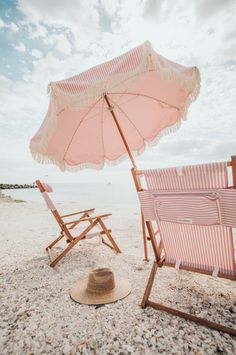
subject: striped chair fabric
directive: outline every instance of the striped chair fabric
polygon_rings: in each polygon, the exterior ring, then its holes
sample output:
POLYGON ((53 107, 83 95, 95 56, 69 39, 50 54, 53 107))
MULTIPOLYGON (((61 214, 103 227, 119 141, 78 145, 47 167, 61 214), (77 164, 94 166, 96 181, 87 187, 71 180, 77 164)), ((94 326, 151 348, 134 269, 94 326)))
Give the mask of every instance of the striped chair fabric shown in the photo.
POLYGON ((180 265, 207 271, 216 275, 227 275, 232 277, 236 277, 236 271, 232 227, 236 227, 236 190, 228 188, 227 163, 214 163, 210 164, 155 170, 150 170, 142 171, 146 181, 147 189, 138 193, 145 221, 157 221, 161 238, 163 243, 165 255, 165 264, 180 265))
POLYGON ((41 192, 44 199, 49 210, 50 209, 52 212, 57 210, 56 209, 56 208, 54 204, 46 191, 45 192, 41 192))
POLYGON ((44 192, 40 191, 42 195, 42 197, 43 197, 48 208, 49 209, 53 212, 54 211, 56 211, 56 208, 54 204, 48 194, 49 193, 53 192, 53 190, 51 186, 49 184, 42 182, 42 185, 45 190, 44 192))

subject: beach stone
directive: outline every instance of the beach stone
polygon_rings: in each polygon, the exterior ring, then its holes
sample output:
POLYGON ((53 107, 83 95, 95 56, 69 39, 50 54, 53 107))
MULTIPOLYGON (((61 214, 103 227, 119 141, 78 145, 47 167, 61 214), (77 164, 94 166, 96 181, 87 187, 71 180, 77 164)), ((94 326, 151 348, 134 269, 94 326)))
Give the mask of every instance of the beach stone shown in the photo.
POLYGON ((62 350, 63 354, 67 355, 68 353, 69 355, 72 349, 72 347, 68 344, 64 345, 64 346, 62 350))
POLYGON ((138 335, 136 336, 135 336, 133 340, 134 340, 135 343, 142 343, 142 338, 138 335))
POLYGON ((158 338, 164 337, 164 335, 163 331, 158 331, 156 335, 157 339, 158 338))
POLYGON ((229 311, 232 313, 236 313, 236 306, 235 305, 231 305, 229 308, 229 311))
POLYGON ((17 320, 17 314, 15 314, 11 315, 8 319, 8 323, 11 324, 15 323, 17 320))
POLYGON ((120 347, 120 345, 118 341, 115 341, 113 344, 113 350, 118 351, 119 351, 120 347))
MULTIPOLYGON (((44 249, 55 236, 55 225, 48 212, 41 203, 25 203, 24 208, 12 207, 7 211, 8 204, 4 202, 4 209, 0 209, 0 223, 2 223, 1 245, 4 252, 4 262, 0 259, 0 268, 4 286, 1 290, 0 324, 2 337, 0 341, 1 355, 42 354, 79 354, 92 355, 109 354, 139 355, 170 354, 207 355, 219 353, 233 355, 236 348, 236 340, 229 335, 217 332, 151 308, 141 309, 140 304, 151 267, 150 263, 142 262, 143 254, 142 244, 140 240, 140 220, 132 215, 129 221, 130 210, 121 209, 114 214, 114 234, 123 254, 118 255, 103 245, 93 245, 89 243, 82 243, 72 251, 53 269, 48 266, 48 257, 44 249), (111 266, 115 273, 126 277, 132 284, 132 293, 123 300, 97 308, 78 304, 70 299, 69 290, 78 279, 88 274, 91 268, 101 266, 111 266), (5 228, 5 222, 11 214, 12 208, 18 220, 24 223, 24 228, 19 224, 17 230, 17 238, 12 238, 16 233, 16 227, 10 224, 5 228), (115 225, 119 226, 122 219, 122 227, 115 229, 115 225), (137 244, 138 248, 134 250, 133 241, 137 244), (127 225, 131 229, 127 235, 127 225), (116 213, 121 214, 117 219, 116 213)), ((152 291, 152 299, 187 312, 190 304, 195 313, 200 313, 210 307, 208 318, 219 321, 227 325, 234 323, 234 286, 227 280, 219 280, 184 272, 175 273, 171 268, 163 268, 158 271, 158 277, 152 291)), ((61 203, 60 208, 65 211, 77 208, 77 204, 67 204, 61 203)))

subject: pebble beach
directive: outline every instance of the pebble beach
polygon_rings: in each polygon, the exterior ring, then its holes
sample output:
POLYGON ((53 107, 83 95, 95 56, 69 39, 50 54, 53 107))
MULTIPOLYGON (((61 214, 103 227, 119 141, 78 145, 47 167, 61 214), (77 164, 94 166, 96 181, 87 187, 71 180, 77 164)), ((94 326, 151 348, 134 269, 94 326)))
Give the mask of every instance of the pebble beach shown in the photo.
MULTIPOLYGON (((153 256, 149 245, 150 262, 143 261, 143 250, 140 217, 138 208, 131 210, 123 209, 107 211, 114 213, 108 225, 113 229, 112 234, 123 253, 116 254, 97 239, 84 241, 77 246, 54 268, 50 268, 47 254, 44 248, 58 235, 58 227, 42 202, 23 202, 17 203, 10 199, 1 198, 0 207, 1 276, 1 338, 0 342, 1 354, 151 354, 232 354, 236 353, 236 339, 231 336, 193 323, 150 308, 141 309, 140 304, 152 264, 153 256), (127 278, 132 286, 131 294, 119 302, 96 307, 79 304, 70 299, 69 290, 80 277, 87 276, 92 269, 105 266, 112 269, 115 274, 127 278)), ((232 281, 199 275, 164 267, 158 271, 151 299, 226 325, 236 327, 236 287, 232 281)), ((78 211, 76 203, 63 202, 58 205, 60 211, 78 211)), ((60 251, 61 245, 54 250, 60 251)))

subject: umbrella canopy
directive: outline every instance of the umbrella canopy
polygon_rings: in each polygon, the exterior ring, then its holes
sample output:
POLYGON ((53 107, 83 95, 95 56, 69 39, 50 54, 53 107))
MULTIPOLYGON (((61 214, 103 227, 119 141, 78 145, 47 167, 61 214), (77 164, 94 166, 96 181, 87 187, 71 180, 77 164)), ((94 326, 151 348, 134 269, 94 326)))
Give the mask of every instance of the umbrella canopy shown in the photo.
POLYGON ((145 43, 112 60, 94 67, 80 74, 64 80, 50 83, 48 87, 50 95, 50 100, 48 112, 41 126, 36 134, 31 140, 30 147, 33 157, 39 162, 55 163, 63 170, 74 168, 93 167, 101 167, 107 162, 115 163, 129 154, 134 166, 136 166, 131 153, 141 153, 147 144, 154 143, 163 135, 177 128, 186 116, 189 105, 198 96, 200 85, 200 75, 197 67, 186 67, 172 62, 156 53, 149 42, 145 43))

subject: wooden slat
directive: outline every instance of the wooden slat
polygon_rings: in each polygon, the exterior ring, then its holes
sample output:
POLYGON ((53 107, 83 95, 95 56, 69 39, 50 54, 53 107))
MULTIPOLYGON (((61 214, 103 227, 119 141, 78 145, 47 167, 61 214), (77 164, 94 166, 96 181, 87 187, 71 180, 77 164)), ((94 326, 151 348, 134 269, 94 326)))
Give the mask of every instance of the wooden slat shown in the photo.
POLYGON ((101 218, 98 218, 98 222, 106 235, 109 240, 114 248, 114 249, 117 253, 121 253, 121 251, 118 246, 115 242, 111 235, 110 235, 109 231, 106 227, 104 223, 101 218))
MULTIPOLYGON (((135 171, 136 175, 143 175, 145 170, 136 169, 135 171)), ((232 161, 227 161, 227 166, 230 166, 228 167, 232 166, 232 161)))
MULTIPOLYGON (((102 231, 98 233, 102 234, 101 235, 107 234, 103 231, 102 231)), ((112 230, 111 229, 107 229, 110 234, 112 230)))
POLYGON ((79 223, 84 221, 88 221, 99 218, 102 218, 113 215, 109 213, 110 214, 106 214, 95 216, 91 216, 87 218, 84 218, 72 221, 65 223, 63 223, 64 226, 76 223, 77 222, 79 223))
POLYGON ((46 246, 46 250, 47 250, 51 248, 64 237, 64 234, 63 233, 49 245, 48 246, 47 248, 46 246))
POLYGON ((95 210, 95 208, 90 209, 86 210, 85 210, 72 213, 64 215, 61 215, 62 219, 63 218, 75 215, 84 213, 91 212, 95 210))
POLYGON ((97 220, 96 220, 86 228, 78 237, 74 238, 64 250, 50 263, 50 266, 53 267, 66 255, 79 241, 83 239, 88 232, 97 224, 97 220))

